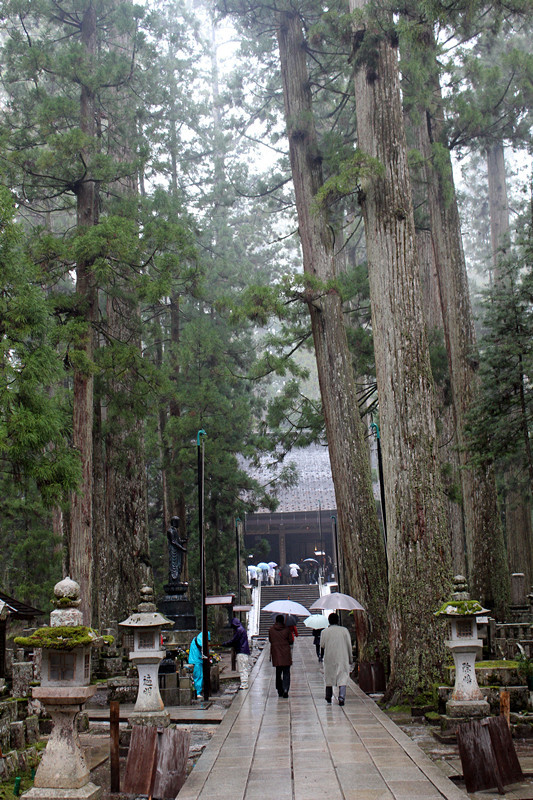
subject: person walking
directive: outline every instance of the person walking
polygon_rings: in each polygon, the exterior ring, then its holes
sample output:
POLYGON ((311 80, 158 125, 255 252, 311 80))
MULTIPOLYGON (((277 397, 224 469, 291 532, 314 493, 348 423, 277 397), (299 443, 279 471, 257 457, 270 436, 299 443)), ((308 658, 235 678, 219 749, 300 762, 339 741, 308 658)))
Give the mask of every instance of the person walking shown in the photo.
POLYGON ((314 629, 313 632, 313 642, 315 646, 316 654, 320 664, 323 660, 321 653, 320 642, 322 631, 324 629, 314 629))
POLYGON ((275 623, 269 628, 270 655, 271 661, 276 670, 276 688, 279 697, 287 698, 289 693, 290 683, 290 668, 292 664, 292 660, 291 645, 293 641, 293 636, 289 627, 286 627, 283 615, 280 614, 276 616, 275 623))
POLYGON ((250 650, 248 640, 247 633, 240 619, 233 617, 231 624, 234 631, 233 639, 223 643, 223 646, 231 646, 235 650, 237 667, 240 677, 240 684, 239 689, 243 690, 248 688, 249 662, 250 650))
POLYGON ((351 638, 348 630, 339 625, 339 615, 334 611, 329 617, 329 627, 324 629, 321 634, 320 645, 324 665, 325 699, 327 703, 331 704, 333 692, 333 686, 338 686, 338 702, 341 707, 345 704, 346 686, 349 676, 352 659, 352 649, 351 638))

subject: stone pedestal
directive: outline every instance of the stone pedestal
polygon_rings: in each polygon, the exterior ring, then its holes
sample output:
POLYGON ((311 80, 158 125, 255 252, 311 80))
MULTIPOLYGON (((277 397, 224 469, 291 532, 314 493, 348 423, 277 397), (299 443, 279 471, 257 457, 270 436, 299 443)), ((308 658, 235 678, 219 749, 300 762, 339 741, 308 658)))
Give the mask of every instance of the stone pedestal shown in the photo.
POLYGON ((164 585, 165 595, 158 601, 157 605, 159 612, 174 623, 173 631, 187 631, 196 629, 196 619, 194 613, 194 607, 187 597, 188 584, 175 582, 164 585))
POLYGON ((90 781, 90 772, 85 760, 79 740, 78 729, 78 719, 85 703, 96 691, 96 686, 42 686, 32 688, 33 697, 42 703, 52 719, 52 728, 50 737, 35 775, 33 788, 24 794, 24 799, 37 800, 99 800, 103 790, 90 781))
POLYGON ((475 667, 476 657, 481 648, 482 642, 476 637, 475 616, 458 620, 452 620, 452 637, 447 643, 452 652, 455 665, 455 683, 451 698, 446 704, 446 714, 451 717, 466 717, 475 718, 490 715, 490 707, 483 694, 478 684, 475 667), (462 642, 458 637, 462 636, 462 642))
POLYGON ((139 676, 139 686, 137 698, 133 711, 128 718, 130 725, 153 725, 167 727, 170 723, 170 713, 166 710, 159 690, 158 671, 162 655, 156 655, 150 656, 131 653, 130 658, 137 668, 139 676))
MULTIPOLYGON (((85 687, 37 687, 33 689, 33 696, 43 704, 53 721, 52 733, 35 776, 33 791, 45 789, 49 791, 65 790, 70 791, 84 789, 83 794, 76 793, 71 796, 99 797, 103 790, 89 783, 90 773, 80 745, 77 726, 77 719, 87 699, 97 691, 95 686, 85 687)), ((41 796, 33 793, 32 797, 41 796)))

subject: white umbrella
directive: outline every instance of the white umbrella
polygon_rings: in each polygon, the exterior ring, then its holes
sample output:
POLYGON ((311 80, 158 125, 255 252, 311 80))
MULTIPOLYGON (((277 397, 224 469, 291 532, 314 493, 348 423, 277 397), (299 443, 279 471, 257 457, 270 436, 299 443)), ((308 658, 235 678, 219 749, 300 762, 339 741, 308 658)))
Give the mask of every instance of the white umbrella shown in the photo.
POLYGON ((268 562, 268 566, 273 568, 277 566, 278 566, 276 562, 270 561, 272 562, 268 562))
POLYGON ((310 609, 314 610, 318 609, 341 610, 358 610, 365 611, 364 607, 356 600, 350 596, 342 593, 334 592, 321 597, 310 606, 310 609))
POLYGON ((307 562, 312 562, 319 563, 317 559, 313 558, 307 558, 302 561, 307 562))
POLYGON ((304 620, 304 625, 309 628, 316 630, 325 628, 329 626, 329 620, 324 615, 320 614, 312 614, 304 620))
POLYGON ((290 563, 292 564, 289 564, 289 567, 295 568, 300 570, 301 568, 298 564, 294 563, 290 563))
POLYGON ((285 600, 277 600, 270 603, 263 607, 262 611, 268 611, 280 614, 291 614, 295 616, 303 616, 307 617, 311 614, 304 606, 299 603, 289 599, 285 600))

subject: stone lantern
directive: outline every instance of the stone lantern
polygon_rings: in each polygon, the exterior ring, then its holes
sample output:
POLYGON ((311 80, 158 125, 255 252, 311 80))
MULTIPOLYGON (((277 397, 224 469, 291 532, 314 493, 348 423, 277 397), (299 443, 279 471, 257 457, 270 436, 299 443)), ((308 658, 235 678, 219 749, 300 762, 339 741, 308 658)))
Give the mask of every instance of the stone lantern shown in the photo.
POLYGON ((165 650, 161 646, 161 628, 171 626, 173 623, 157 611, 153 596, 152 588, 143 585, 141 592, 141 601, 137 610, 119 625, 130 630, 133 635, 133 649, 129 655, 130 660, 134 663, 137 668, 139 679, 139 685, 137 698, 132 714, 129 718, 130 724, 143 725, 169 726, 170 721, 170 714, 165 709, 159 690, 158 673, 159 665, 165 654, 165 650))
POLYGON ((32 689, 33 696, 43 704, 52 718, 52 732, 35 775, 34 786, 22 796, 34 800, 77 800, 99 800, 103 790, 90 781, 90 773, 80 746, 76 722, 85 702, 96 692, 96 686, 90 686, 91 647, 102 645, 103 640, 90 628, 83 625, 82 613, 79 609, 80 601, 80 587, 76 582, 67 577, 54 587, 57 608, 50 614, 50 627, 38 629, 28 637, 18 637, 15 642, 23 647, 42 647, 41 685, 32 689))
POLYGON ((479 602, 470 599, 465 578, 459 575, 454 578, 454 591, 449 599, 435 614, 448 619, 448 639, 446 643, 452 652, 455 665, 455 683, 451 697, 446 706, 446 711, 449 717, 479 717, 488 716, 490 712, 489 703, 485 700, 477 682, 475 670, 475 661, 482 648, 482 641, 478 638, 476 616, 487 614, 488 610, 483 608, 479 602))

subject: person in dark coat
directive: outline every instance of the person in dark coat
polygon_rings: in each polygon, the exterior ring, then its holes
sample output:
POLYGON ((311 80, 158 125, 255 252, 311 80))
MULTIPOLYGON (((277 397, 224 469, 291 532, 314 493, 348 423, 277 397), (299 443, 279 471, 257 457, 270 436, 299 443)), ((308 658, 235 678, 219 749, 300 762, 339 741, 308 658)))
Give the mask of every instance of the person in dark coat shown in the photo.
POLYGON ((239 689, 248 689, 249 662, 250 650, 248 641, 247 632, 239 619, 235 617, 231 623, 234 631, 234 635, 232 639, 223 643, 223 646, 230 646, 234 648, 236 655, 237 668, 240 676, 240 684, 239 689))
POLYGON ((276 670, 276 688, 279 697, 287 698, 290 686, 290 668, 292 664, 292 660, 291 645, 293 641, 293 636, 289 627, 286 627, 283 615, 277 615, 275 622, 269 629, 270 655, 272 663, 276 670))
POLYGON ((318 660, 321 663, 323 659, 321 654, 320 641, 322 629, 313 629, 313 643, 314 643, 318 660))

